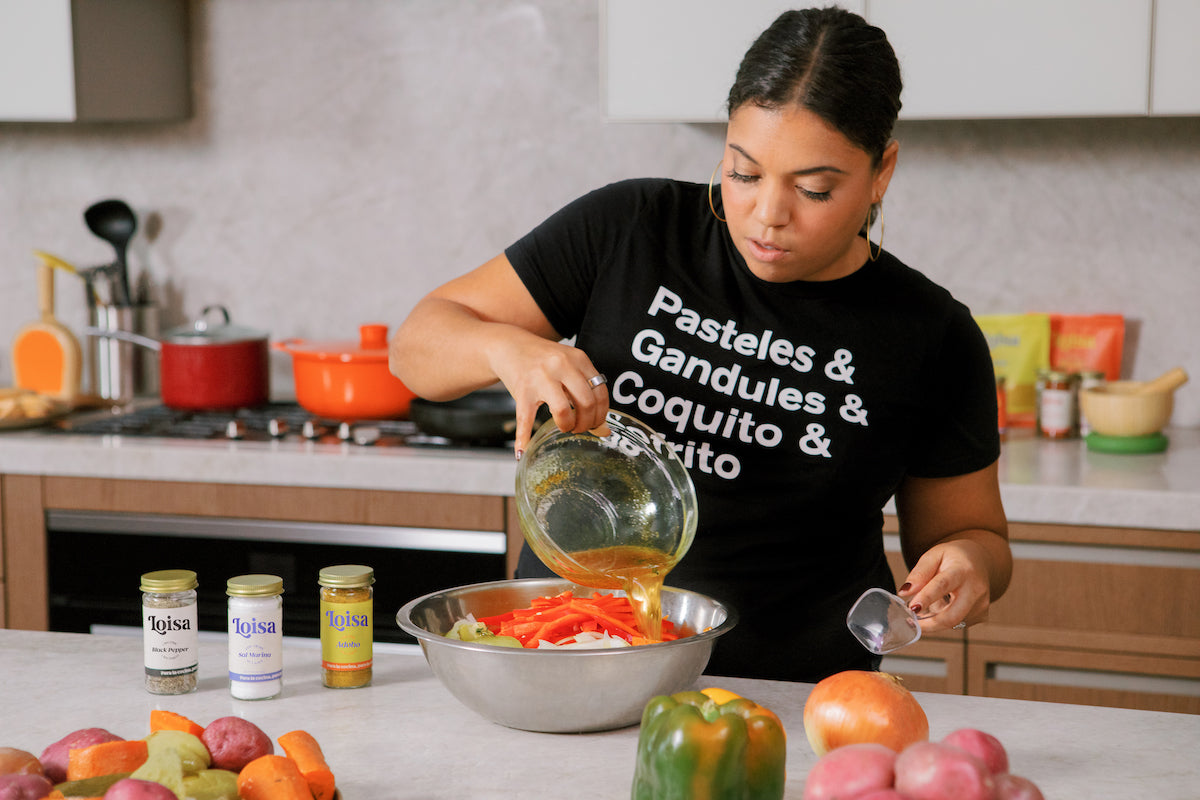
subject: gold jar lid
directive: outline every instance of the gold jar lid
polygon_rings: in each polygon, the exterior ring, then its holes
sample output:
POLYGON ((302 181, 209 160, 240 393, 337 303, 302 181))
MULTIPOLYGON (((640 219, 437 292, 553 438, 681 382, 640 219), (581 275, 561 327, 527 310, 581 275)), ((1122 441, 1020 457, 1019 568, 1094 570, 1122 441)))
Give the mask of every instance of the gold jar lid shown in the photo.
POLYGON ((277 576, 264 574, 250 574, 233 577, 227 580, 227 595, 243 597, 269 596, 283 593, 283 579, 277 576))
POLYGON ((341 588, 352 588, 369 586, 374 583, 374 575, 372 567, 361 565, 338 565, 324 568, 319 571, 318 583, 322 586, 341 588))
POLYGON ((173 569, 155 571, 143 574, 141 578, 140 590, 144 592, 159 593, 166 593, 193 590, 198 584, 196 572, 189 570, 173 569))

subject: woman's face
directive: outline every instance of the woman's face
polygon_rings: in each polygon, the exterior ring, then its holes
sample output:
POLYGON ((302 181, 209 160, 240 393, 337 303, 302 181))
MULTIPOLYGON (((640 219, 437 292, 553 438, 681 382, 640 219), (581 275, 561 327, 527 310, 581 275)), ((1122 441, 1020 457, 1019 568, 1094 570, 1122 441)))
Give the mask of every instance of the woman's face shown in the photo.
POLYGON ((858 235, 872 203, 882 200, 894 168, 898 146, 891 142, 877 166, 873 166, 870 156, 812 112, 798 108, 766 109, 750 104, 733 111, 728 125, 720 191, 729 230, 735 245, 756 277, 772 282, 829 280, 846 276, 861 267, 868 258, 867 241, 858 235))

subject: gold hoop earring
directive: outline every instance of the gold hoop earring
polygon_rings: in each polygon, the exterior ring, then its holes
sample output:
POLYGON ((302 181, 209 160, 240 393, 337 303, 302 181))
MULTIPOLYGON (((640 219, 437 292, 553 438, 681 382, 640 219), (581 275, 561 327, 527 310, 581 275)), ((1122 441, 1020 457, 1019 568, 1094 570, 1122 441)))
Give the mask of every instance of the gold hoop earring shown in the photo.
POLYGON ((866 227, 866 238, 868 246, 868 256, 870 261, 873 262, 879 258, 883 250, 882 246, 885 230, 885 224, 883 219, 882 204, 880 203, 871 207, 868 212, 866 227), (870 229, 873 221, 872 216, 877 211, 881 229, 881 233, 878 248, 872 253, 870 235, 870 229))
POLYGON ((710 209, 717 220, 723 223, 726 222, 726 218, 721 217, 716 211, 713 199, 713 184, 715 177, 723 162, 723 158, 716 166, 711 174, 708 186, 708 200, 710 209))

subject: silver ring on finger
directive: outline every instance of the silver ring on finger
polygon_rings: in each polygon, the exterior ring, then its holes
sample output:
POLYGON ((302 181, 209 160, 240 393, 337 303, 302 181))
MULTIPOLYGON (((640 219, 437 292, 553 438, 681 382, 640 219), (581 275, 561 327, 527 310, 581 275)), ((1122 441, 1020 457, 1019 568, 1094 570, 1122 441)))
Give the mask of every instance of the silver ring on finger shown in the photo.
POLYGON ((606 377, 602 374, 597 374, 588 380, 588 385, 593 389, 605 384, 606 384, 606 377))
POLYGON ((967 624, 965 620, 953 626, 953 630, 961 630, 966 628, 967 624))

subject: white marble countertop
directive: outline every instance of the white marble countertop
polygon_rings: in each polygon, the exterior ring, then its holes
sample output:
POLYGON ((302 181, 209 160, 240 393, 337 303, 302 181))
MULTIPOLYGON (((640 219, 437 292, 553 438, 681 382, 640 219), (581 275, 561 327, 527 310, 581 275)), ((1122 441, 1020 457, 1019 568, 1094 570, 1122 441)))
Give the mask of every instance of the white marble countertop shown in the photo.
MULTIPOLYGON (((295 441, 269 442, 196 441, 114 436, 83 436, 32 430, 0 432, 0 473, 37 474, 136 479, 509 495, 513 493, 516 462, 507 449, 441 450, 422 448, 380 448, 295 441)), ((1052 441, 1035 438, 1023 430, 1012 434, 1004 444, 1000 467, 1003 500, 1010 520, 1021 522, 1132 527, 1200 532, 1200 428, 1168 430, 1170 445, 1164 453, 1148 455, 1114 455, 1091 452, 1081 440, 1052 441)))
MULTIPOLYGON (((102 727, 128 739, 146 736, 151 708, 169 709, 204 724, 222 716, 237 715, 254 722, 273 738, 298 727, 310 731, 321 744, 345 800, 472 798, 627 798, 635 764, 638 728, 586 735, 539 734, 508 729, 485 720, 456 701, 432 675, 420 653, 377 653, 374 685, 360 690, 330 690, 320 686, 318 650, 291 646, 284 654, 284 693, 270 701, 232 700, 224 675, 225 643, 219 639, 202 641, 198 692, 166 697, 147 694, 142 687, 140 638, 0 630, 0 745, 40 753, 45 746, 79 728, 102 727)), ((1200 781, 1200 716, 1056 704, 918 693, 934 740, 959 727, 976 727, 996 735, 1009 751, 1012 772, 1028 776, 1053 800, 1195 799, 1200 781)), ((805 778, 815 760, 802 729, 803 707, 811 686, 807 684, 702 677, 700 684, 727 687, 776 710, 788 733, 786 798, 801 798, 805 778)))

